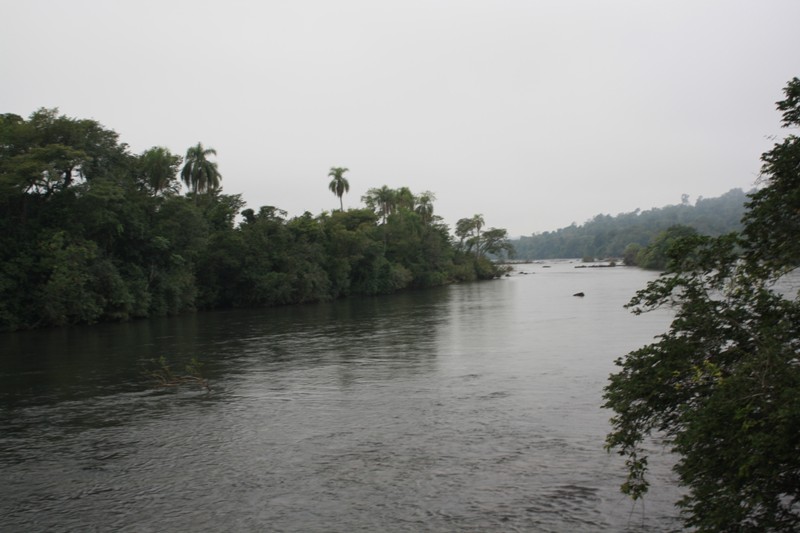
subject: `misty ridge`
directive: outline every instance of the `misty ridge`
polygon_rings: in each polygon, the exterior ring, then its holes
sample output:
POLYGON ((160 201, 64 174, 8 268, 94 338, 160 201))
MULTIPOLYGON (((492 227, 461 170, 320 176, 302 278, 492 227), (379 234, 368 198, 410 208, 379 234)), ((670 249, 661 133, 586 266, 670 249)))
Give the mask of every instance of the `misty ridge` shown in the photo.
POLYGON ((681 203, 643 211, 639 210, 615 215, 600 214, 580 225, 575 224, 555 230, 521 237, 510 241, 516 251, 516 260, 533 260, 567 258, 618 258, 631 255, 632 250, 648 247, 661 235, 670 230, 675 231, 679 228, 712 237, 742 230, 741 218, 745 211, 745 204, 748 200, 748 193, 737 187, 716 198, 699 198, 691 205, 689 195, 683 195, 681 203))

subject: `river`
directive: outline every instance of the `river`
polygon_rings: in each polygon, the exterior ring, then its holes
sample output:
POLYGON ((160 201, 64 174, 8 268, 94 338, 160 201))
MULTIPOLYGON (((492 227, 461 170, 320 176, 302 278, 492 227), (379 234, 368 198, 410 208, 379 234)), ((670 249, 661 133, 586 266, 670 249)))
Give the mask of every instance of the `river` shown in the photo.
POLYGON ((680 531, 673 502, 680 497, 664 446, 652 444, 652 493, 635 505, 617 491, 624 478, 622 459, 603 450, 610 414, 600 408, 602 391, 616 358, 653 340, 669 323, 667 311, 634 316, 622 307, 655 274, 631 268, 574 268, 578 262, 520 265, 505 279, 374 298, 354 298, 329 303, 272 309, 210 312, 152 320, 0 335, 0 522, 2 531, 399 531, 643 531, 680 531), (178 371, 193 357, 200 361, 211 391, 191 384, 165 388, 155 386, 145 373, 160 356, 178 371))

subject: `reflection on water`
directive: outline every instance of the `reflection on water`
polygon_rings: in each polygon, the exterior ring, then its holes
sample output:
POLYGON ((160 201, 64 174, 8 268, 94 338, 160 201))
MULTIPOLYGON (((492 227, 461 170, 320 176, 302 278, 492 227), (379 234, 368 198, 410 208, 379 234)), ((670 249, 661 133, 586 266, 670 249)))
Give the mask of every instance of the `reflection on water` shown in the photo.
POLYGON ((0 463, 5 481, 0 490, 0 521, 7 530, 239 531, 244 530, 297 531, 667 531, 679 529, 671 503, 677 496, 664 451, 655 448, 653 492, 644 505, 634 506, 616 490, 623 477, 621 461, 602 450, 609 414, 600 409, 602 388, 616 358, 663 331, 669 318, 663 313, 634 317, 621 307, 653 275, 630 269, 576 269, 559 263, 549 270, 530 264, 508 279, 390 296, 266 310, 216 312, 132 323, 12 334, 0 337, 0 463), (151 359, 163 356, 177 369, 194 357, 202 362, 213 391, 192 388, 154 389, 142 373, 151 359), (582 290, 586 298, 570 296, 582 290))

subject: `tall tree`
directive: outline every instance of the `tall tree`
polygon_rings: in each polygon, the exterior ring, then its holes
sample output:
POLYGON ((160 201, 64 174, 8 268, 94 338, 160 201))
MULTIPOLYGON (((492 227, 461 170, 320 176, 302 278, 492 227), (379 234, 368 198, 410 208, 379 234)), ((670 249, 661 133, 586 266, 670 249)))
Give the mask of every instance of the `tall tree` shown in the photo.
POLYGON ((483 255, 488 254, 502 258, 507 253, 510 257, 514 252, 514 246, 509 242, 508 237, 507 230, 502 228, 491 228, 483 232, 479 249, 479 253, 483 255))
POLYGON ((436 199, 434 193, 429 191, 425 191, 416 198, 416 205, 415 210, 420 216, 425 224, 429 224, 433 220, 434 208, 433 203, 436 199))
POLYGON ((70 187, 79 180, 88 180, 110 176, 124 166, 129 155, 125 144, 118 143, 118 134, 93 120, 80 120, 59 115, 58 110, 42 108, 31 114, 27 122, 17 115, 9 114, 0 116, 0 189, 9 189, 48 195, 70 187), (15 140, 12 144, 6 138, 15 140))
POLYGON ((475 230, 475 241, 476 255, 481 255, 481 249, 482 251, 481 242, 481 231, 485 223, 484 219, 482 214, 477 214, 473 216, 473 223, 475 230))
POLYGON ((461 219, 457 221, 455 230, 456 236, 460 238, 460 243, 462 248, 466 247, 467 251, 475 251, 476 257, 482 254, 481 240, 481 230, 485 224, 485 222, 482 214, 476 214, 472 216, 474 217, 461 219))
POLYGON ((413 211, 415 207, 416 198, 413 194, 409 188, 404 186, 400 188, 395 191, 395 204, 398 209, 406 209, 410 211, 413 211))
POLYGON ((386 224, 389 215, 393 213, 397 206, 397 191, 385 185, 379 188, 372 188, 368 190, 366 195, 361 198, 366 203, 369 208, 374 210, 382 219, 382 223, 386 224))
POLYGON ((187 151, 183 168, 181 172, 181 177, 185 184, 195 193, 200 193, 216 190, 219 186, 222 177, 218 170, 217 162, 207 160, 210 155, 217 155, 216 149, 210 148, 204 148, 202 143, 198 142, 196 146, 190 147, 187 151))
MULTIPOLYGON (((668 249, 667 271, 635 296, 629 305, 636 314, 663 306, 671 307, 676 315, 668 331, 653 344, 641 348, 616 361, 620 371, 612 376, 605 390, 605 406, 615 411, 606 445, 626 458, 628 477, 621 490, 636 500, 647 492, 647 439, 654 434, 670 443, 678 458, 675 470, 688 493, 679 501, 686 526, 696 531, 795 532, 800 530, 800 292, 776 282, 800 264, 800 245, 797 236, 800 207, 800 138, 792 134, 763 155, 762 179, 766 187, 753 194, 744 221, 744 232, 713 238, 693 234, 674 241, 668 249)), ((785 89, 786 99, 778 103, 785 127, 800 127, 800 80, 794 78, 785 89)))
POLYGON ((331 167, 328 176, 332 178, 329 184, 329 190, 340 199, 340 210, 343 211, 343 202, 342 198, 344 193, 349 192, 350 185, 347 179, 342 175, 350 169, 342 167, 331 167))
POLYGON ((172 154, 166 147, 154 147, 143 152, 140 158, 142 177, 147 186, 152 190, 154 195, 170 187, 178 172, 182 159, 180 156, 172 154))

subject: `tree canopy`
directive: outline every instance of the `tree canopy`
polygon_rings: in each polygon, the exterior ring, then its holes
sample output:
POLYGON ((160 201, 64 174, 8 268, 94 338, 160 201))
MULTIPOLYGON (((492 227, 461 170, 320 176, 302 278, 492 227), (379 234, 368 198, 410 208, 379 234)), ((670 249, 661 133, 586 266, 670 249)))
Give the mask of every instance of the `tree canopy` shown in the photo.
MULTIPOLYGON (((372 189, 386 195, 359 208, 291 217, 275 205, 248 209, 240 195, 222 194, 217 163, 208 159, 217 152, 200 144, 188 148, 185 160, 158 146, 133 155, 114 132, 94 121, 66 118, 54 110, 41 109, 25 119, 13 114, 0 115, 0 330, 5 330, 122 320, 222 307, 269 306, 329 300, 352 295, 371 295, 499 276, 501 269, 484 257, 465 252, 456 245, 447 226, 434 214, 434 195, 428 191, 418 196, 405 187, 372 189), (190 192, 182 196, 178 172, 190 192)), ((347 190, 343 166, 331 168, 335 195, 347 190)))
POLYGON ((142 178, 145 182, 152 190, 154 194, 158 194, 163 191, 175 186, 175 182, 177 173, 182 161, 182 157, 172 154, 166 147, 153 147, 142 154, 140 158, 142 178))
POLYGON ((602 258, 632 255, 633 259, 638 251, 648 246, 663 233, 676 226, 683 226, 692 228, 701 234, 717 236, 734 231, 740 231, 742 227, 741 221, 748 198, 742 189, 733 189, 717 198, 698 198, 693 205, 689 203, 687 195, 683 195, 681 203, 642 211, 638 209, 632 212, 619 214, 615 216, 600 214, 580 225, 574 224, 568 227, 523 237, 511 241, 516 251, 516 258, 530 260, 589 257, 602 258))
POLYGON ((369 189, 366 194, 362 197, 362 201, 371 209, 375 211, 381 218, 384 224, 387 222, 388 218, 397 208, 397 202, 399 195, 397 190, 389 188, 386 184, 381 187, 369 189))
MULTIPOLYGON (((668 331, 651 344, 618 359, 619 371, 612 376, 605 390, 605 406, 615 411, 606 445, 626 458, 628 477, 621 490, 637 500, 647 492, 647 439, 653 435, 668 440, 677 456, 675 470, 688 493, 679 502, 686 526, 701 531, 732 531, 749 532, 800 531, 800 292, 785 280, 800 265, 800 138, 791 134, 762 156, 762 187, 750 196, 742 232, 713 237, 690 234, 674 239, 666 248, 666 272, 638 293, 628 305, 636 314, 664 306, 673 307, 675 315, 668 331)), ((800 80, 793 78, 785 89, 785 99, 776 104, 783 113, 783 127, 800 127, 800 80)))

